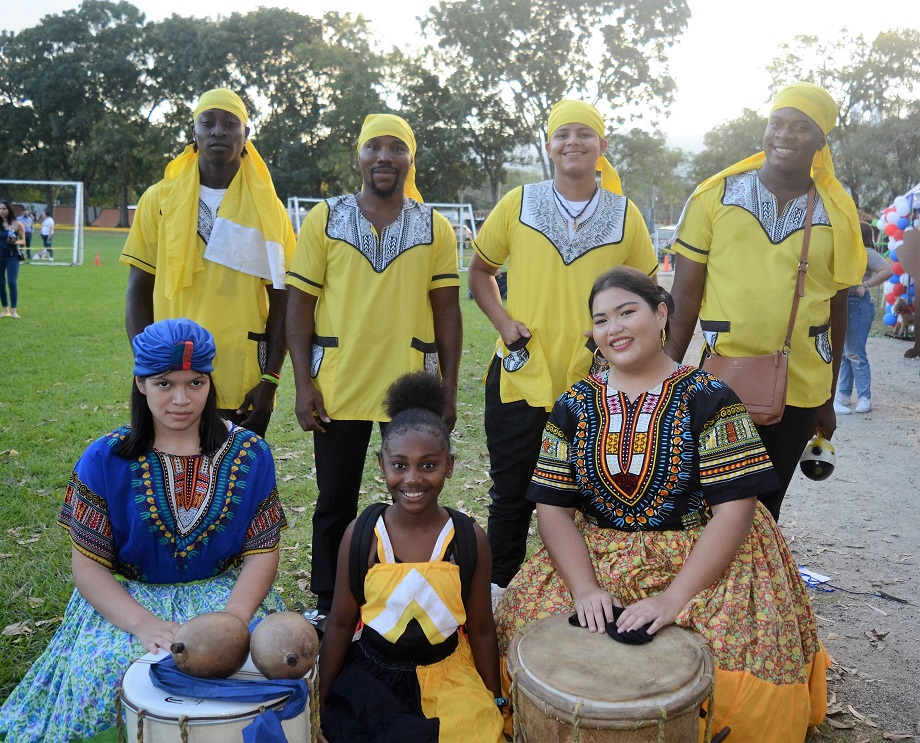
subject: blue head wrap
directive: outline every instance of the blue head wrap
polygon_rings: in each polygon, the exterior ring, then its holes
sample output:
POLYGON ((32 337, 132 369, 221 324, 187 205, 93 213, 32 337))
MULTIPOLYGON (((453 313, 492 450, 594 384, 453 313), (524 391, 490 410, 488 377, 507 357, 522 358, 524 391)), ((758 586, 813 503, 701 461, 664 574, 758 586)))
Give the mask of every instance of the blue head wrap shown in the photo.
POLYGON ((177 370, 192 370, 208 374, 213 371, 213 359, 216 352, 214 340, 210 332, 193 321, 184 318, 163 320, 152 324, 134 338, 132 344, 135 358, 134 375, 145 376, 177 370))

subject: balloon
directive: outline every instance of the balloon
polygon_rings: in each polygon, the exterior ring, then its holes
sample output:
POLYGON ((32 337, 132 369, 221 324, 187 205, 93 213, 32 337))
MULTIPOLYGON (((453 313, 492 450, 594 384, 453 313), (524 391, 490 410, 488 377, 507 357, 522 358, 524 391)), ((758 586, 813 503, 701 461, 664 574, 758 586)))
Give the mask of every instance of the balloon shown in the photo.
POLYGON ((904 217, 909 213, 910 207, 908 200, 903 196, 899 196, 894 199, 893 207, 899 216, 904 217))
POLYGON ((892 271, 895 276, 901 276, 904 272, 904 270, 900 263, 896 261, 892 265, 892 271))
POLYGON ((893 262, 897 262, 898 260, 896 253, 894 249, 889 250, 888 258, 893 262))
POLYGON ((897 321, 897 317, 891 313, 887 313, 883 318, 884 324, 888 326, 894 326, 897 321))
POLYGON ((892 292, 894 294, 898 297, 902 295, 906 292, 906 288, 904 284, 899 283, 893 287, 892 292))
POLYGON ((907 287, 911 282, 911 277, 905 273, 900 276, 900 282, 902 287, 905 292, 907 287))
POLYGON ((897 242, 902 241, 904 233, 904 229, 897 228, 891 236, 891 242, 897 242))
POLYGON ((899 218, 899 215, 892 209, 886 211, 884 215, 885 221, 889 224, 895 224, 899 218))
POLYGON ((890 292, 885 295, 885 301, 887 306, 888 304, 888 309, 890 309, 890 306, 893 305, 897 298, 893 292, 890 292))
POLYGON ((895 234, 898 229, 896 225, 892 223, 887 223, 884 229, 885 234, 891 237, 895 234))
POLYGON ((914 220, 913 225, 915 229, 920 229, 920 217, 919 217, 914 220))
POLYGON ((911 224, 910 220, 903 216, 901 216, 896 223, 899 229, 903 230, 907 228, 911 224))

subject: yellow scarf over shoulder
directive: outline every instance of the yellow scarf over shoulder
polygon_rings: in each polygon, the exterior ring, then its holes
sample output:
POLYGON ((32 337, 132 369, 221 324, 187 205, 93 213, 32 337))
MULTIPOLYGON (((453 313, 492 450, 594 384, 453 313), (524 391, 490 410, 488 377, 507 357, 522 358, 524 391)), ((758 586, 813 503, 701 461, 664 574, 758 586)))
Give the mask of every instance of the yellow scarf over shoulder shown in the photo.
MULTIPOLYGON (((179 291, 192 285, 194 274, 204 269, 204 258, 269 281, 278 289, 285 289, 284 226, 279 220, 279 211, 283 212, 268 169, 252 142, 247 141, 239 170, 222 199, 204 256, 198 246, 198 224, 200 181, 197 153, 193 145, 186 146, 184 152, 166 166, 164 181, 167 187, 161 204, 166 241, 165 296, 169 300, 179 291)), ((202 95, 194 113, 194 119, 205 110, 220 109, 236 115, 246 127, 248 120, 246 109, 240 97, 227 89, 214 89, 202 95)))
MULTIPOLYGON (((829 147, 825 147, 815 153, 811 169, 812 178, 830 218, 834 236, 834 279, 841 284, 848 284, 854 259, 858 259, 863 247, 858 215, 853 200, 835 176, 835 171, 829 147)), ((805 82, 798 82, 782 89, 777 95, 770 110, 770 114, 782 108, 795 108, 810 117, 826 135, 835 127, 838 116, 838 108, 828 92, 819 86, 805 82)), ((728 176, 761 168, 765 161, 765 152, 760 152, 725 169, 701 183, 694 192, 691 198, 723 183, 728 176)))
MULTIPOLYGON (((587 126, 597 133, 602 140, 606 140, 604 122, 598 110, 593 106, 582 101, 565 99, 558 102, 552 107, 548 121, 547 134, 548 141, 559 127, 568 124, 577 124, 587 126)), ((622 189, 621 180, 616 170, 602 154, 597 160, 596 170, 601 172, 601 186, 606 189, 622 196, 622 189)))

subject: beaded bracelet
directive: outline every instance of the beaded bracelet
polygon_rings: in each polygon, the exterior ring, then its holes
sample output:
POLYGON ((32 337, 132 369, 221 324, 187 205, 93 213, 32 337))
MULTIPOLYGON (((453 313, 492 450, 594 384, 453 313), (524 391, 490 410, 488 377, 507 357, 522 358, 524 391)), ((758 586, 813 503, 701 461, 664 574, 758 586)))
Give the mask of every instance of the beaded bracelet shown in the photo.
POLYGON ((261 376, 261 380, 272 384, 278 386, 280 379, 280 375, 270 372, 266 372, 261 376))

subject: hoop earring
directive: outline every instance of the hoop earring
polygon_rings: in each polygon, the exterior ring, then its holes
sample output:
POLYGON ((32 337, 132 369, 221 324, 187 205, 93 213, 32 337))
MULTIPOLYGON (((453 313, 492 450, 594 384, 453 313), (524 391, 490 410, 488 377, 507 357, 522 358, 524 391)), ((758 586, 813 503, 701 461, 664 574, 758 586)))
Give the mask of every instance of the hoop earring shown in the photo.
POLYGON ((667 343, 667 336, 666 332, 664 328, 662 328, 661 331, 661 348, 665 350, 667 343))
POLYGON ((598 356, 600 349, 596 348, 593 355, 595 364, 602 367, 609 366, 609 361, 604 357, 602 353, 598 356))

